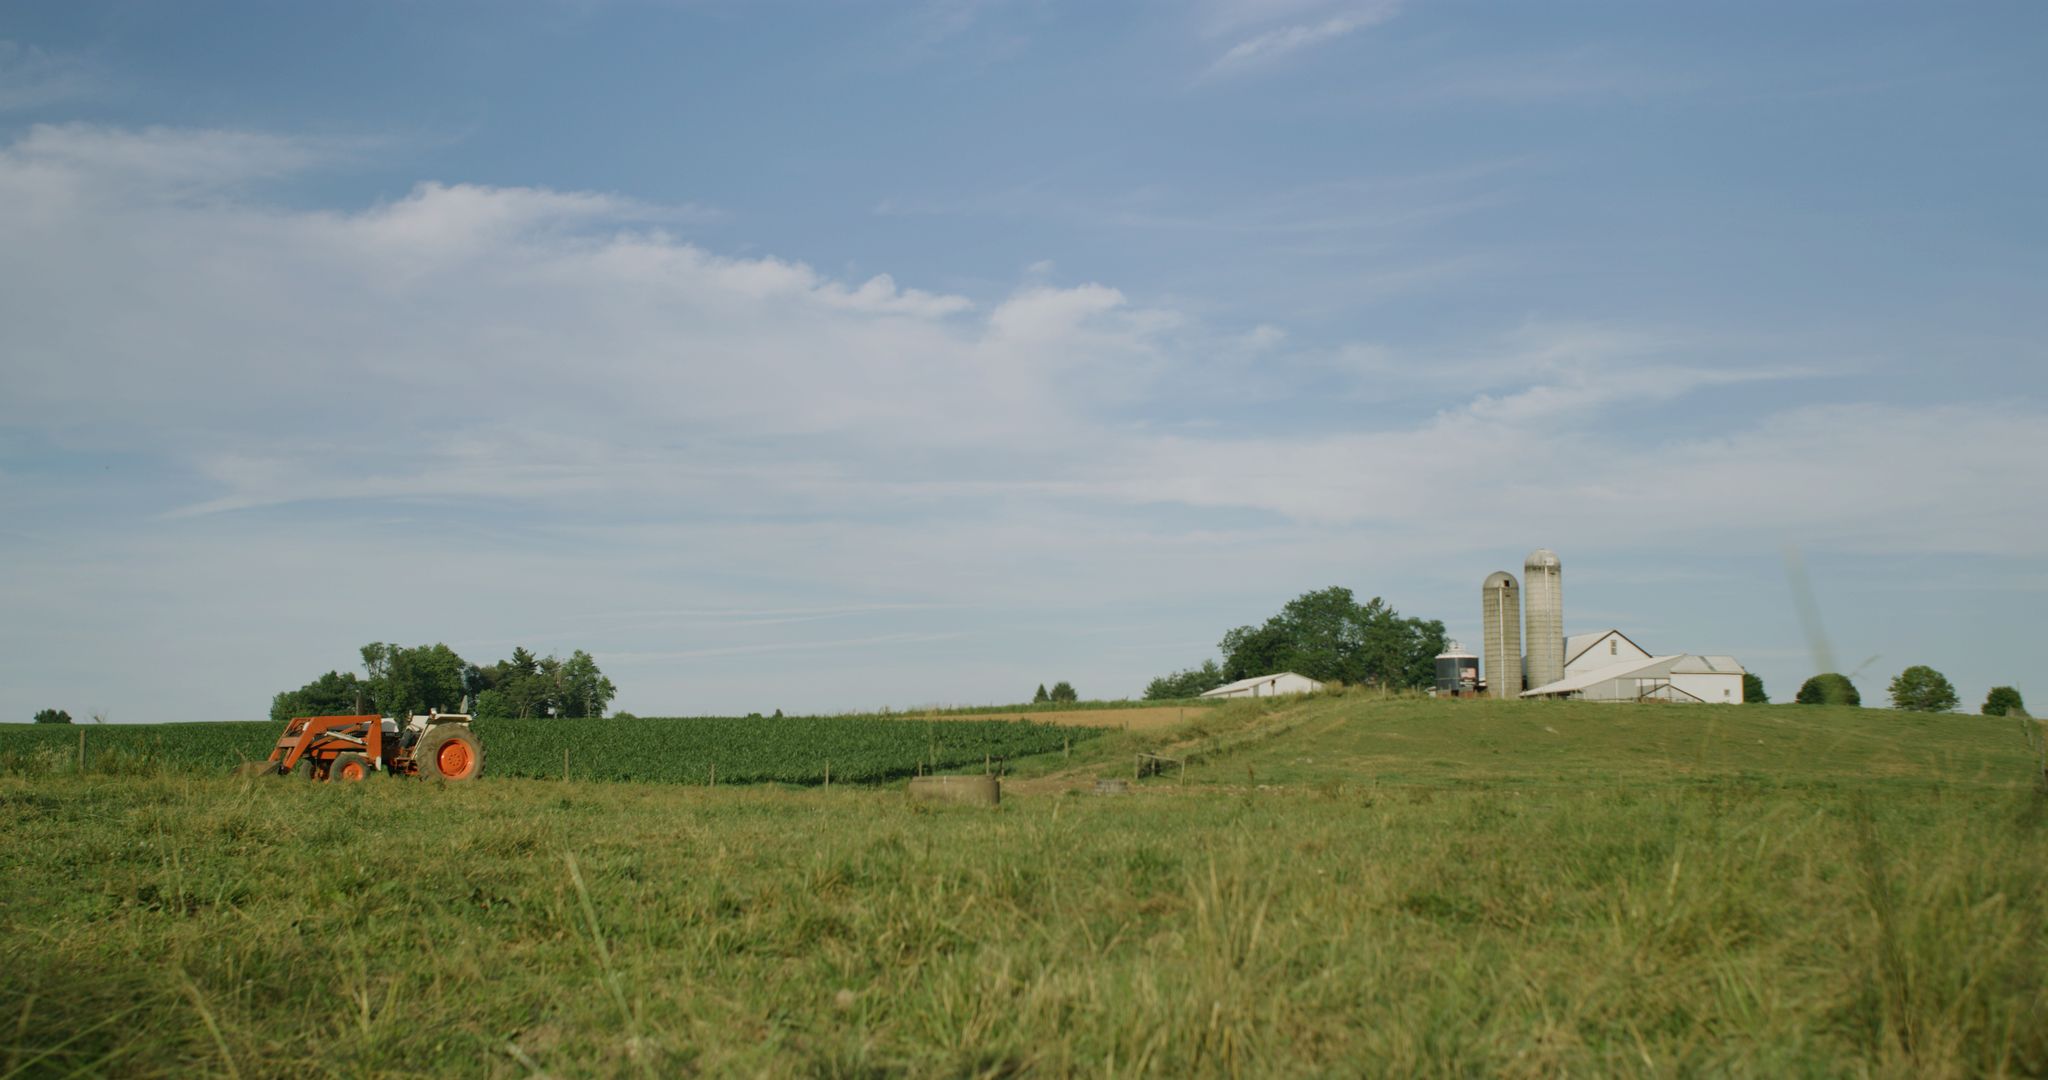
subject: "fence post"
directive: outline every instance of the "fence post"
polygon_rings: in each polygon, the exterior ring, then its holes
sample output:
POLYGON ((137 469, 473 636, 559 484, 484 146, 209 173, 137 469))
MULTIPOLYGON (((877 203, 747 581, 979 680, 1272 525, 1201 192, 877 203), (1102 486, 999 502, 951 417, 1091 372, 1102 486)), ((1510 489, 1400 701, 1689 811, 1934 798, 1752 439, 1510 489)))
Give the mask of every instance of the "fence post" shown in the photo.
POLYGON ((831 779, 830 763, 828 759, 825 764, 824 771, 824 787, 829 790, 831 779))
POLYGON ((715 788, 716 784, 716 777, 715 760, 710 763, 710 786, 715 788))
POLYGON ((564 756, 563 779, 566 783, 569 779, 570 767, 570 748, 564 747, 564 756))
POLYGON ((86 731, 81 727, 78 733, 78 771, 81 775, 85 772, 86 752, 86 731))

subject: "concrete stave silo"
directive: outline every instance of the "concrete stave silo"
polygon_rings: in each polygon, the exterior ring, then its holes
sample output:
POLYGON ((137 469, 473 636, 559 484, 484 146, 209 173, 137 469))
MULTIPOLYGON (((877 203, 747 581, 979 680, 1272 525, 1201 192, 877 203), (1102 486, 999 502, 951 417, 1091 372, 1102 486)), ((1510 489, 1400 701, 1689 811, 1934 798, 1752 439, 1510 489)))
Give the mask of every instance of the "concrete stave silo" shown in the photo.
POLYGON ((1564 679, 1565 647, 1562 616, 1561 563, 1556 553, 1546 548, 1538 548, 1525 559, 1524 590, 1526 629, 1524 637, 1527 659, 1524 673, 1529 689, 1564 679))
POLYGON ((1523 689, 1520 588, 1514 576, 1506 571, 1497 571, 1486 578, 1483 584, 1483 630, 1482 657, 1489 695, 1498 698, 1516 699, 1523 689))

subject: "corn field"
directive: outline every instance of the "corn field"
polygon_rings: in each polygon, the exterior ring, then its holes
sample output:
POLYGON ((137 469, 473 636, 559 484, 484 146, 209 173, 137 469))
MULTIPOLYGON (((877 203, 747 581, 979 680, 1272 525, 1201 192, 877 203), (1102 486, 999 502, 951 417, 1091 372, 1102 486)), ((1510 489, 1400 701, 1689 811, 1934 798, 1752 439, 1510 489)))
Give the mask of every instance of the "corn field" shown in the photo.
MULTIPOLYGON (((649 781, 687 783, 823 783, 828 769, 833 782, 874 783, 927 771, 976 767, 1054 751, 1102 734, 1102 729, 1062 727, 1022 720, 929 720, 859 715, 834 717, 747 718, 479 719, 474 724, 486 747, 488 777, 562 778, 649 781)), ((145 725, 0 725, 0 773, 47 774, 79 770, 82 733, 84 771, 95 773, 224 773, 240 762, 267 757, 282 727, 269 721, 145 725)))

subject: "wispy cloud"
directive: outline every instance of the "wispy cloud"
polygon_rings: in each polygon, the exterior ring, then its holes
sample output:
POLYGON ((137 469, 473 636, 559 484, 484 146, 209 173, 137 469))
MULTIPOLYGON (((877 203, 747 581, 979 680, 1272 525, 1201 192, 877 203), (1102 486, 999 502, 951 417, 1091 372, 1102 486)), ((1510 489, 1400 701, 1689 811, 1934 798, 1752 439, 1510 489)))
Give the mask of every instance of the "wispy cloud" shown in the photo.
POLYGON ((104 91, 106 80, 102 70, 85 60, 0 38, 0 113, 34 110, 94 96, 104 91))
MULTIPOLYGON (((1017 655, 1073 650, 1060 674, 1124 693, 1134 660, 1112 633, 1074 646, 1070 626, 1131 626, 1200 590, 1273 596, 1355 576, 1364 552, 1389 579, 1438 572, 1450 556, 1500 545, 1503 520, 1560 548, 1641 544, 1674 560, 1789 531, 1842 551, 2038 554, 2045 504, 2014 485, 2011 463, 2048 455, 2048 418, 2032 400, 1911 407, 1753 392, 1743 412, 1682 424, 1695 402, 1735 386, 1826 373, 1801 350, 1625 322, 1546 322, 1457 332, 1433 347, 1392 339, 1337 350, 1278 316, 1221 326, 1108 281, 1060 286, 1032 276, 977 296, 923 288, 882 274, 846 281, 790 258, 726 255, 686 238, 654 208, 600 193, 427 181, 384 203, 312 210, 264 201, 247 178, 322 167, 323 147, 248 133, 44 127, 0 150, 0 314, 8 346, 3 503, 35 532, 0 533, 0 590, 37 640, 1 639, 42 682, 2 688, 11 706, 110 666, 148 668, 151 692, 224 709, 207 656, 245 650, 288 686, 394 630, 491 649, 520 627, 542 628, 532 648, 591 648, 637 670, 627 708, 759 707, 767 685, 788 705, 939 695, 978 701, 1017 655), (1361 404, 1364 390, 1391 385, 1405 398, 1399 410, 1361 404), (933 649, 957 636, 962 664, 936 664, 933 649), (702 688, 706 669, 731 670, 715 698, 702 688), (815 655, 796 678, 775 657, 815 655)), ((1247 224, 1287 226, 1343 204, 1444 186, 1420 182, 1304 192, 1247 224)), ((1164 614, 1144 643, 1188 641, 1187 626, 1164 614)))
POLYGON ((624 665, 641 665, 682 660, 793 652, 817 652, 933 643, 958 639, 966 635, 955 632, 938 633, 903 633, 823 640, 789 641, 652 652, 611 652, 608 657, 624 665))
POLYGON ((1237 42, 1215 59, 1204 74, 1205 78, 1223 77, 1276 64, 1285 57, 1338 39, 1389 20, 1399 11, 1399 3, 1388 0, 1313 21, 1294 23, 1265 30, 1237 42))

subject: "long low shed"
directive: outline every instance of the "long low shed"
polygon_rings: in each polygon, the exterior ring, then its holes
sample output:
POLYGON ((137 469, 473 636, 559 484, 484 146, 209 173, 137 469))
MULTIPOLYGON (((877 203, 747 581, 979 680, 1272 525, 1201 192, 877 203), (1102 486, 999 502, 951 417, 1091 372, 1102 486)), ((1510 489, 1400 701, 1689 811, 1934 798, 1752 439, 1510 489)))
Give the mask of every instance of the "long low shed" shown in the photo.
POLYGON ((1681 654, 1626 661, 1580 671, 1558 681, 1522 692, 1523 698, 1567 698, 1594 701, 1658 701, 1743 704, 1743 668, 1733 657, 1681 654))
POLYGON ((1320 692, 1324 687, 1322 682, 1291 672, 1284 672, 1243 679, 1217 687, 1199 696, 1206 698, 1265 697, 1320 692))

